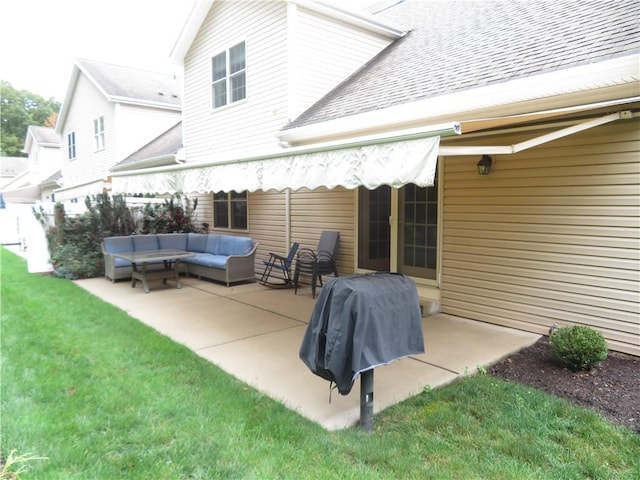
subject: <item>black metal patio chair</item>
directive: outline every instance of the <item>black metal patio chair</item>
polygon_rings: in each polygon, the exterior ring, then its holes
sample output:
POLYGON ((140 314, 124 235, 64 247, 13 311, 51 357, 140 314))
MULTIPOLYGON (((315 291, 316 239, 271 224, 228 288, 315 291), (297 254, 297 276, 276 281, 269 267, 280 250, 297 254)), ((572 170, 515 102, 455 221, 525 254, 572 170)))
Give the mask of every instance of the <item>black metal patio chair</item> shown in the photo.
POLYGON ((316 285, 323 286, 322 275, 332 274, 336 277, 339 276, 336 263, 337 254, 339 243, 339 232, 333 231, 322 231, 317 250, 316 252, 310 249, 300 249, 296 261, 293 283, 294 283, 294 293, 297 294, 297 290, 299 286, 300 275, 306 275, 311 277, 312 298, 315 298, 316 285))
POLYGON ((282 256, 271 252, 269 259, 263 261, 265 268, 259 282, 264 285, 271 286, 287 286, 291 287, 291 266, 299 247, 299 242, 294 242, 291 247, 287 257, 282 256), (272 274, 274 274, 275 282, 272 278, 272 274), (276 271, 279 275, 275 275, 276 271))

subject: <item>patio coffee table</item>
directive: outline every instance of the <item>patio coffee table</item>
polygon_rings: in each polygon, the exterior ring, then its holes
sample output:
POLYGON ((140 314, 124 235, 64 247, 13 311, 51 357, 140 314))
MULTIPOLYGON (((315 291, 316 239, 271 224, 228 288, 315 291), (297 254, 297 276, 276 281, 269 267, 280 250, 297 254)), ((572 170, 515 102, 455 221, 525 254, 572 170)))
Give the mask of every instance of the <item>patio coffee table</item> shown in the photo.
POLYGON ((165 285, 167 278, 173 278, 177 288, 181 288, 178 267, 181 259, 195 256, 195 253, 180 250, 164 249, 156 250, 136 252, 117 253, 111 254, 115 257, 129 261, 132 265, 132 280, 131 287, 135 288, 137 280, 141 280, 144 288, 145 293, 149 293, 148 280, 162 278, 165 285), (162 263, 162 269, 156 269, 148 270, 149 264, 158 264, 162 263))

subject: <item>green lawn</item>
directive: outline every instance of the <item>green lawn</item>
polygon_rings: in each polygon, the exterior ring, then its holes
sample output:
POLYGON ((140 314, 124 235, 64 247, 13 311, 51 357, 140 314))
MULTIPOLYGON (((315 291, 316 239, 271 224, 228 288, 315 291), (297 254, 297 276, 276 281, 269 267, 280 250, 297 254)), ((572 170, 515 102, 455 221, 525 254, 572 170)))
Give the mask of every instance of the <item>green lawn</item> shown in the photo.
POLYGON ((358 428, 330 433, 251 388, 201 358, 68 281, 26 273, 25 261, 1 247, 1 341, 2 369, 1 454, 30 454, 48 459, 30 461, 22 479, 200 479, 348 478, 523 479, 640 478, 640 436, 612 425, 596 415, 525 386, 504 382, 485 375, 467 378, 445 388, 421 394, 375 416, 373 434, 362 433, 358 428))

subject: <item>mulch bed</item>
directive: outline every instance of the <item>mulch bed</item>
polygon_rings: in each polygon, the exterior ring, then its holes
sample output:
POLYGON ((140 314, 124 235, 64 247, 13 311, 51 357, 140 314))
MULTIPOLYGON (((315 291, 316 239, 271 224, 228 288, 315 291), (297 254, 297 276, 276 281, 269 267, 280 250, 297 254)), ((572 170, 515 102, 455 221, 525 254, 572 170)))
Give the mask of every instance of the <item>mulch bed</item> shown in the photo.
POLYGON ((501 361, 488 369, 488 373, 496 377, 532 386, 558 397, 564 398, 580 406, 594 410, 616 424, 623 425, 640 434, 640 357, 610 351, 607 359, 590 371, 582 372, 574 372, 562 366, 554 356, 547 337, 542 337, 537 343, 501 361))

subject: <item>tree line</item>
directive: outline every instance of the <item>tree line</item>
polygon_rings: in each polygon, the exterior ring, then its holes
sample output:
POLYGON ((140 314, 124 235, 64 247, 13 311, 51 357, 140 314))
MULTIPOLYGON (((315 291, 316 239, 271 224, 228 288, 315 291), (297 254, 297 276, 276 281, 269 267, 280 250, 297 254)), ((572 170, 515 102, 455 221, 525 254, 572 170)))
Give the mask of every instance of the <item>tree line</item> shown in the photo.
POLYGON ((25 90, 18 90, 5 80, 0 80, 0 156, 11 156, 18 157, 27 155, 22 152, 24 145, 28 125, 54 127, 58 112, 61 104, 53 98, 46 100, 41 96, 25 90))

